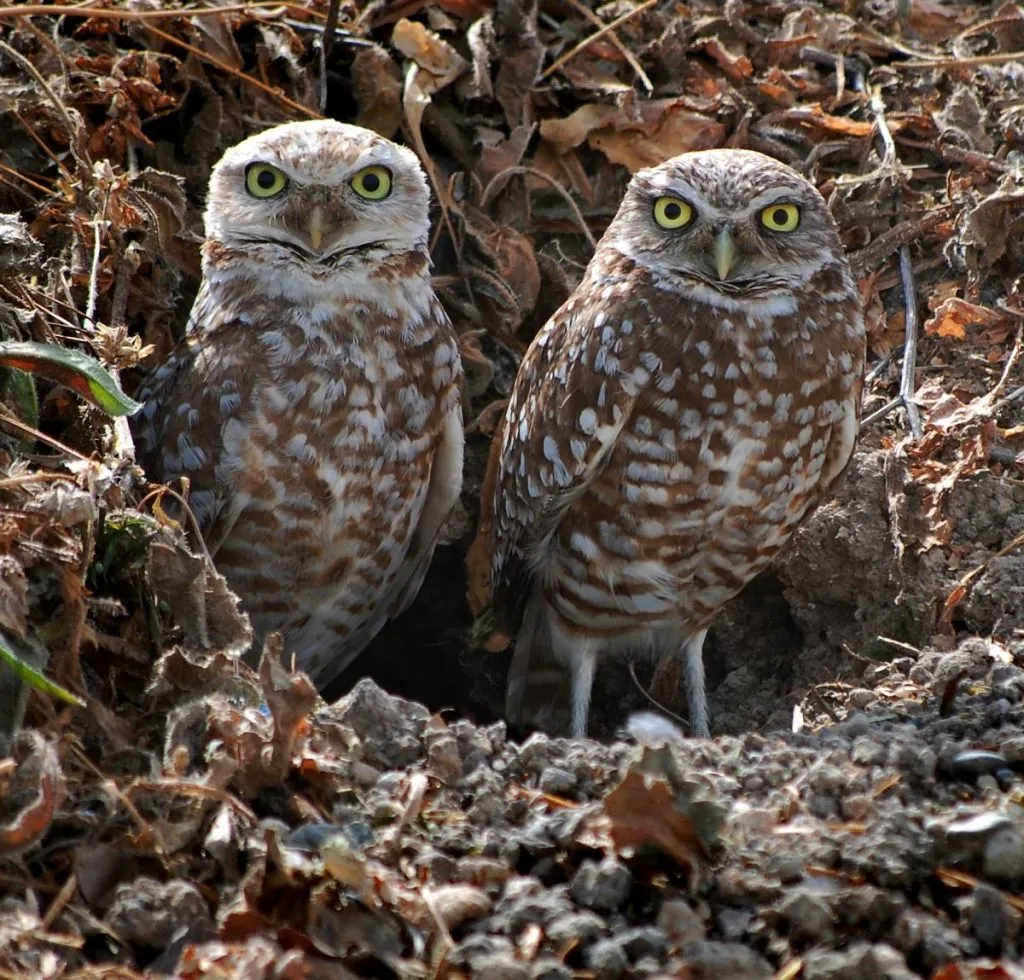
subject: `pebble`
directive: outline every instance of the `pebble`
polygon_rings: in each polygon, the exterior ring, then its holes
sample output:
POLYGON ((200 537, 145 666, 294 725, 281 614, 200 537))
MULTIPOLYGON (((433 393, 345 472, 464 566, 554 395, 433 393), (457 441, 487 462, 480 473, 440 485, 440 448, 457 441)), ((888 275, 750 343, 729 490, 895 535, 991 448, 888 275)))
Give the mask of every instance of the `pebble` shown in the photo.
POLYGON ((582 945, 586 946, 605 931, 606 921, 593 912, 581 911, 559 916, 551 921, 546 930, 547 935, 556 946, 576 940, 582 945))
POLYGON ((619 942, 631 960, 636 960, 646 956, 657 958, 663 957, 668 946, 667 936, 658 928, 647 926, 641 926, 620 933, 615 937, 619 942))
POLYGON ((996 753, 979 750, 970 750, 961 752, 953 756, 949 763, 949 774, 955 778, 962 779, 970 779, 985 774, 995 774, 1008 769, 1008 762, 1003 756, 996 753))
POLYGON ((624 975, 629 966, 629 961, 627 955, 620 942, 615 939, 604 939, 590 946, 585 955, 585 963, 593 973, 596 980, 617 980, 624 975))
POLYGON ((701 916, 683 899, 672 899, 664 902, 659 911, 656 924, 674 945, 679 946, 688 941, 705 939, 706 931, 701 916))
POLYGON ((542 771, 537 785, 541 791, 555 795, 567 795, 575 790, 578 782, 575 774, 557 766, 548 766, 542 771))
POLYGON ((531 980, 572 980, 573 974, 571 969, 552 957, 543 957, 534 962, 531 968, 531 980))
POLYGON ((1000 753, 1010 765, 1017 765, 1024 764, 1024 735, 1016 735, 1004 740, 1000 746, 1000 753))
POLYGON ((632 876, 626 867, 616 859, 609 857, 599 863, 589 860, 583 861, 572 881, 570 888, 573 899, 581 906, 598 911, 610 912, 618 909, 628 900, 632 887, 632 876))
POLYGON ((748 980, 771 980, 775 972, 767 961, 752 949, 740 944, 704 940, 687 942, 682 949, 683 956, 689 969, 692 980, 723 980, 729 978, 748 980))
POLYGON ((987 841, 985 845, 983 861, 983 871, 986 876, 996 881, 1009 882, 1024 882, 1024 833, 1018 826, 1007 826, 995 832, 987 841))
POLYGON ((996 956, 1000 955, 1009 924, 1009 909, 1000 892, 987 884, 980 884, 973 893, 970 911, 970 927, 985 954, 996 956))
POLYGON ((788 893, 779 906, 779 913, 788 925, 791 941, 798 946, 810 945, 828 938, 832 932, 834 917, 830 906, 822 897, 805 888, 799 888, 788 893))

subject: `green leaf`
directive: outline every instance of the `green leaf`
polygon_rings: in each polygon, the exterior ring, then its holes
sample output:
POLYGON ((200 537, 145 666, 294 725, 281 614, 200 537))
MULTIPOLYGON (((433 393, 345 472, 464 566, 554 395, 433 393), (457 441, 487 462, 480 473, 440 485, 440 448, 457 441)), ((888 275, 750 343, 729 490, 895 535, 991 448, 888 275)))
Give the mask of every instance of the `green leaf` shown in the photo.
POLYGON ((112 416, 133 415, 143 406, 127 396, 109 372, 94 358, 81 352, 53 345, 33 342, 0 341, 0 365, 40 375, 64 385, 112 416))
POLYGON ((6 644, 0 636, 0 660, 6 663, 14 673, 26 684, 42 692, 79 707, 86 707, 85 702, 71 692, 47 678, 41 673, 18 657, 6 644))

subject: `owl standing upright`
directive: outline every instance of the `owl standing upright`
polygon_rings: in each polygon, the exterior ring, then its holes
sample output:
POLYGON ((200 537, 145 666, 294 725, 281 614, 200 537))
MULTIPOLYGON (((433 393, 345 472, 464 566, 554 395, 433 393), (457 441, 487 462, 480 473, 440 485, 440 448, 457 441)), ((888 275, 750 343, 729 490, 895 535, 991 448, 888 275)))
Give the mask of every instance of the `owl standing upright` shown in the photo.
POLYGON ((141 397, 147 402, 136 428, 141 460, 152 479, 164 482, 188 476, 191 504, 210 554, 251 617, 257 646, 268 631, 279 630, 298 663, 321 687, 334 678, 417 593, 431 558, 440 527, 460 492, 462 473, 461 369, 456 335, 429 283, 429 190, 414 153, 362 128, 328 120, 279 125, 230 148, 212 171, 205 220, 203 278, 182 345, 144 383, 141 397))
POLYGON ((572 733, 584 735, 598 659, 615 654, 675 655, 684 658, 692 733, 710 734, 701 646, 709 626, 722 606, 764 568, 829 489, 849 461, 855 444, 865 341, 862 304, 832 218, 816 189, 791 169, 759 153, 726 149, 686 154, 637 173, 574 294, 539 332, 522 362, 501 428, 495 437, 485 482, 481 537, 490 536, 492 602, 507 632, 519 631, 507 691, 507 714, 518 715, 530 653, 544 650, 570 669, 572 733))

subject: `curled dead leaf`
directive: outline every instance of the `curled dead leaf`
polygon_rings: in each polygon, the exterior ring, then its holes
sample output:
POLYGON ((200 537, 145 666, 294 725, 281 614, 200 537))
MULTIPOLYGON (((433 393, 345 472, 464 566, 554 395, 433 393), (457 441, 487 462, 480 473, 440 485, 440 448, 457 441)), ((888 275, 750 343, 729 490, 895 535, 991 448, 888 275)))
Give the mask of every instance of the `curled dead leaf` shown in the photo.
POLYGON ((966 339, 968 327, 978 326, 987 327, 1002 325, 1011 319, 1000 311, 990 309, 957 297, 949 297, 940 303, 935 310, 934 314, 925 324, 924 329, 926 334, 952 338, 960 340, 966 339))
POLYGON ((17 766, 0 803, 0 854, 9 855, 20 852, 35 843, 45 834, 65 796, 65 781, 55 746, 33 729, 20 731, 11 751, 17 766))

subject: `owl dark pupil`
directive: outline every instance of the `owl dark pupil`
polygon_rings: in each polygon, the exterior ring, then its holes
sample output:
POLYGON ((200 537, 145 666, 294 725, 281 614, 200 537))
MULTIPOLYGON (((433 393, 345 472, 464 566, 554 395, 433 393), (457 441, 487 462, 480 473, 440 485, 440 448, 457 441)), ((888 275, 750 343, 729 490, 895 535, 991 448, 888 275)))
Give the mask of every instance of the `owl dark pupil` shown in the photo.
POLYGON ((263 170, 257 174, 257 184, 263 189, 270 189, 275 185, 276 181, 275 175, 270 170, 263 170))
POLYGON ((788 219, 788 213, 783 209, 777 209, 773 215, 773 222, 780 225, 786 224, 788 219))
POLYGON ((665 211, 665 215, 667 219, 672 220, 679 218, 682 212, 680 206, 674 203, 666 204, 665 211))
POLYGON ((369 174, 364 176, 363 183, 365 190, 372 193, 378 190, 380 186, 380 179, 378 175, 374 174, 369 174))

